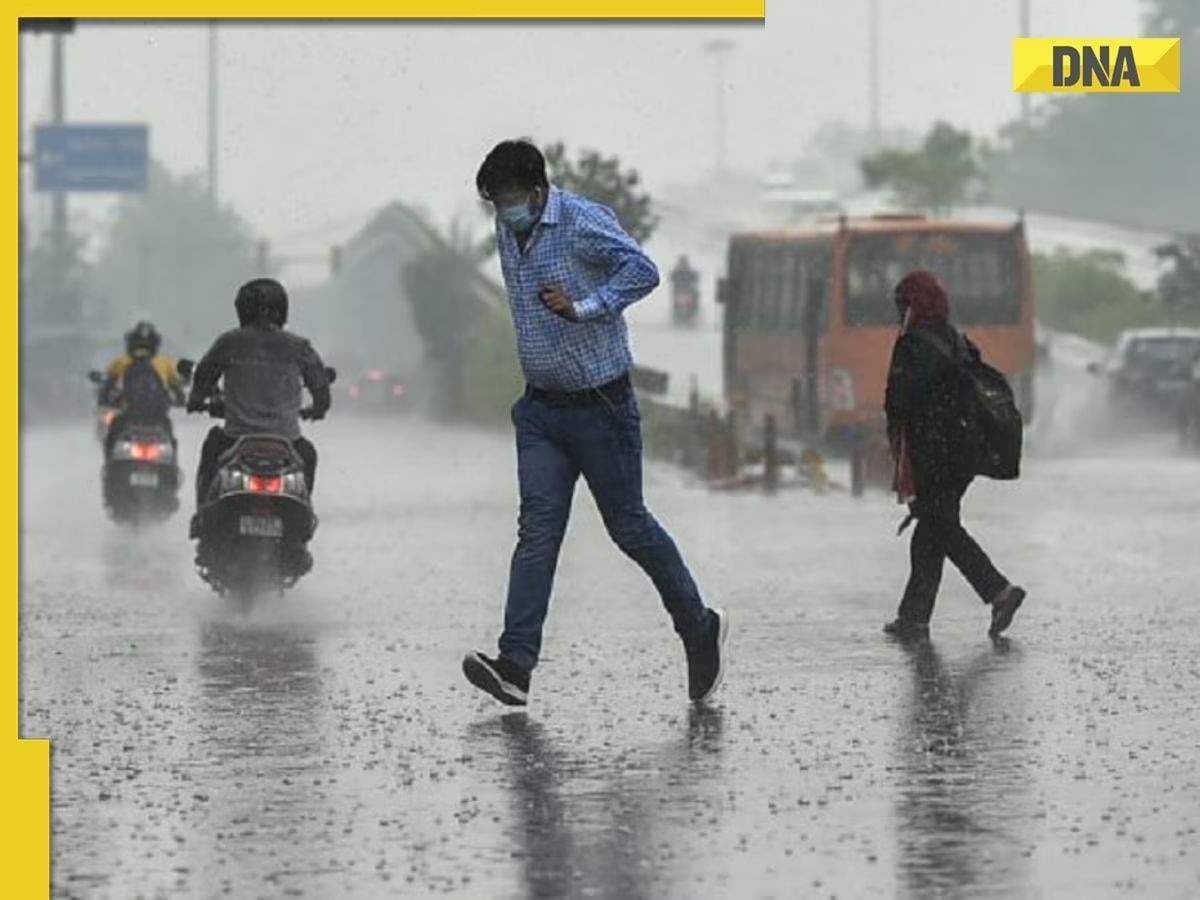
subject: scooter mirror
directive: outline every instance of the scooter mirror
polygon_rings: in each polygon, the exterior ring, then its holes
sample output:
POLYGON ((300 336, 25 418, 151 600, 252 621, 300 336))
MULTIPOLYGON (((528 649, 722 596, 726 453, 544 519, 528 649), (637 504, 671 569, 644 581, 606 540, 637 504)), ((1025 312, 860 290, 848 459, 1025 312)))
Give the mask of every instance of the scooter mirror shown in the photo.
POLYGON ((337 375, 336 369, 332 367, 326 367, 325 370, 328 384, 332 384, 336 381, 337 375))
POLYGON ((104 377, 102 373, 96 370, 92 370, 88 372, 88 377, 91 382, 98 385, 103 383, 104 377))
POLYGON ((181 358, 176 365, 176 371, 182 378, 189 379, 192 377, 195 367, 194 361, 186 358, 181 358))

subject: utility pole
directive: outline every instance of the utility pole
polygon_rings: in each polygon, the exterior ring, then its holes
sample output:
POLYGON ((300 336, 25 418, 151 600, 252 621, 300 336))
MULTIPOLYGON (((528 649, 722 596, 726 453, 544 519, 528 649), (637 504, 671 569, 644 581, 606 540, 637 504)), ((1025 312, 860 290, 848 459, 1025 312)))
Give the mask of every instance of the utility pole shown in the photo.
POLYGON ((705 44, 705 50, 713 55, 715 61, 716 83, 715 107, 716 169, 719 175, 726 173, 726 134, 725 111, 725 83, 724 62, 725 56, 734 46, 728 40, 718 39, 705 44))
MULTIPOLYGON (((1019 0, 1019 27, 1021 37, 1026 38, 1031 37, 1030 16, 1030 0, 1019 0)), ((1022 92, 1020 96, 1021 122, 1028 127, 1030 120, 1030 104, 1031 98, 1029 92, 1022 92)))
POLYGON ((208 33, 208 189, 214 206, 218 204, 218 145, 218 42, 216 20, 210 20, 208 33))
POLYGON ((25 266, 26 229, 25 212, 25 168, 27 163, 24 120, 24 29, 18 29, 18 96, 17 101, 18 113, 18 302, 22 320, 24 316, 25 284, 26 275, 25 266))
MULTIPOLYGON (((63 272, 67 261, 66 243, 67 239, 67 198, 65 192, 57 191, 52 194, 51 242, 54 276, 53 304, 57 307, 65 304, 66 280, 63 272)), ((65 59, 64 36, 60 31, 52 34, 52 123, 61 126, 65 119, 65 59)))
POLYGON ((881 140, 880 99, 880 57, 879 34, 879 0, 869 0, 868 46, 868 71, 869 83, 868 87, 869 131, 872 148, 876 153, 880 148, 881 140))

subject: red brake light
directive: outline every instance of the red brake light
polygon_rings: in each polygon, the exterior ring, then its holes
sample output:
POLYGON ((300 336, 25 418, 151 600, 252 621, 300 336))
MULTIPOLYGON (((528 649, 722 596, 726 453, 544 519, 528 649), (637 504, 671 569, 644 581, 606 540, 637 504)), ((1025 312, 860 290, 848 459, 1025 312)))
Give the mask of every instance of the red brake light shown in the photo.
POLYGON ((130 454, 131 458, 139 460, 153 460, 158 458, 159 454, 159 446, 156 444, 138 443, 131 443, 130 450, 130 454))
POLYGON ((359 397, 362 393, 361 389, 358 385, 354 385, 349 388, 349 393, 350 397, 355 398, 359 397))
POLYGON ((258 493, 281 493, 283 482, 282 476, 275 476, 267 477, 251 475, 248 479, 248 487, 251 492, 258 493))
POLYGON ((385 376, 384 372, 380 370, 372 370, 367 373, 367 380, 374 382, 378 382, 384 380, 385 376))
POLYGON ((404 384, 394 384, 392 387, 392 394, 397 397, 404 397, 406 394, 406 388, 404 384))

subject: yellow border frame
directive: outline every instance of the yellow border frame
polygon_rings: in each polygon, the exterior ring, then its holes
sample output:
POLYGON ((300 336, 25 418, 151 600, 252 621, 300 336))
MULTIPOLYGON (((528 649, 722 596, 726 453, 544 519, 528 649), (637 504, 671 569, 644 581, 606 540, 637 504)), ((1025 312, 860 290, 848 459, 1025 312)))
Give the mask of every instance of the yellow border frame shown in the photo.
MULTIPOLYGON (((3 569, 9 597, 0 631, 4 659, 3 704, 0 715, 14 727, 11 740, 0 739, 0 788, 4 803, 0 889, 4 896, 23 898, 50 896, 49 738, 21 739, 19 728, 19 351, 19 316, 17 264, 17 180, 10 176, 3 196, 9 212, 4 225, 10 289, 10 312, 3 330, 11 352, 0 361, 0 382, 5 410, 4 472, 0 488, 0 500, 3 506, 3 569)), ((412 19, 447 19, 674 20, 685 19, 764 20, 766 0, 523 0, 519 4, 509 0, 412 0, 388 4, 360 2, 339 10, 341 18, 412 19)), ((9 159, 18 154, 17 77, 18 29, 13 28, 4 79, 5 107, 12 127, 9 159)), ((75 10, 79 18, 162 18, 162 7, 148 4, 107 4, 85 3, 75 10)), ((185 10, 172 18, 250 18, 245 5, 229 3, 185 10)), ((255 3, 253 18, 294 18, 307 4, 255 3)))

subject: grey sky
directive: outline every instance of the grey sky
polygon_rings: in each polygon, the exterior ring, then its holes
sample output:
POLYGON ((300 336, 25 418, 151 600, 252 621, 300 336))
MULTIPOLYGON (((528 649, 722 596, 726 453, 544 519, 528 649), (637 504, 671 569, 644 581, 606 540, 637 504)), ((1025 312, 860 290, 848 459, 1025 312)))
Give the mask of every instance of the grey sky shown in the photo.
MULTIPOLYGON (((743 169, 798 152, 817 125, 832 119, 866 122, 866 0, 774 0, 765 26, 637 25, 468 25, 326 22, 221 26, 221 195, 284 251, 323 245, 343 235, 354 215, 395 197, 426 206, 439 221, 472 209, 474 172, 483 153, 499 138, 520 134, 616 152, 642 170, 650 186, 701 175, 713 166, 714 68, 701 46, 719 34, 736 43, 727 65, 730 162, 743 169)), ((1010 88, 1010 42, 1017 29, 1017 0, 885 0, 882 23, 883 125, 921 128, 940 117, 988 134, 1019 108, 1010 88)), ((205 166, 206 29, 198 24, 84 24, 68 40, 68 120, 150 122, 152 153, 175 172, 201 171, 205 166)), ((1032 0, 1034 35, 1128 35, 1140 31, 1139 0, 1032 0)), ((25 38, 27 123, 49 114, 49 37, 25 38)), ((95 218, 112 204, 108 197, 73 201, 73 207, 95 218)))

